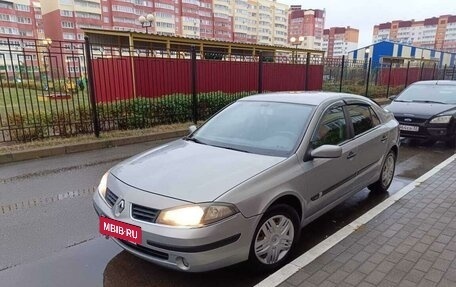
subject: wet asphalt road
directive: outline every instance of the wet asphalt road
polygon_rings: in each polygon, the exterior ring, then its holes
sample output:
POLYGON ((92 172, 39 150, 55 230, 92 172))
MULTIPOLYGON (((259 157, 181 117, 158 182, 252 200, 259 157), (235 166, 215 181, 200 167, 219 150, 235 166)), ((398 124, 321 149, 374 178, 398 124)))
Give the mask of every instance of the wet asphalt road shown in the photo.
MULTIPOLYGON (((0 166, 0 286, 170 286, 251 286, 263 279, 267 274, 257 274, 245 264, 241 264, 220 270, 201 274, 189 274, 163 269, 133 256, 122 250, 114 243, 99 236, 97 218, 92 207, 91 197, 100 177, 111 166, 125 158, 154 146, 160 143, 145 143, 134 145, 12 164, 0 166)), ((363 190, 328 213, 303 229, 302 235, 296 256, 311 248, 386 198, 388 194, 373 194, 363 190)), ((390 194, 397 191, 451 155, 455 152, 441 144, 432 145, 404 143, 401 148, 394 182, 390 189, 390 194)))

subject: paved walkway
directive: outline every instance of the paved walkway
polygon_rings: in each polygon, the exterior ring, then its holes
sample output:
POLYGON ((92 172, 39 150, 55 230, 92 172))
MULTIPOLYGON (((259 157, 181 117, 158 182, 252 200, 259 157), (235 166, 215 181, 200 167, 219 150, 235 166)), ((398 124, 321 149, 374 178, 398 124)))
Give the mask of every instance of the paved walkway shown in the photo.
POLYGON ((415 188, 399 200, 354 232, 321 255, 278 286, 286 287, 293 286, 313 287, 338 286, 456 286, 456 160, 452 162, 415 188))

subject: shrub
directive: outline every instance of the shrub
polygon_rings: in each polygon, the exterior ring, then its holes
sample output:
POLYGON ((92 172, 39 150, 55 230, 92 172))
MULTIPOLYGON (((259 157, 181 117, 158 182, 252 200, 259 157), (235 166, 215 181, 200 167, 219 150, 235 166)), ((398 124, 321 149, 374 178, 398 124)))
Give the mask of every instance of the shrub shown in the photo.
MULTIPOLYGON (((186 122, 193 120, 193 100, 190 94, 174 94, 156 98, 138 98, 106 103, 97 103, 97 109, 101 130, 124 129, 138 129, 151 127, 158 125, 186 122)), ((23 115, 14 114, 9 117, 9 132, 12 140, 23 142, 39 139, 51 136, 61 136, 65 137, 83 133, 89 133, 93 131, 93 126, 91 110, 87 107, 80 107, 74 110, 56 113, 49 113, 45 115, 36 112, 23 115)), ((197 97, 197 104, 198 120, 204 120, 235 100, 250 95, 254 91, 235 93, 226 93, 218 91, 209 93, 200 93, 197 97)), ((2 126, 8 126, 8 123, 2 123, 2 126)))

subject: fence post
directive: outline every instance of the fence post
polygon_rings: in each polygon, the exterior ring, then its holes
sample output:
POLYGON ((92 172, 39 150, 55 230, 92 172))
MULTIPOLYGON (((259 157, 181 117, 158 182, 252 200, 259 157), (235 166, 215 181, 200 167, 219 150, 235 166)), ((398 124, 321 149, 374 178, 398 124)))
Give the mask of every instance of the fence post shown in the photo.
POLYGON ((367 70, 366 83, 365 96, 368 97, 368 93, 370 77, 370 73, 372 62, 372 58, 369 58, 367 70))
POLYGON ((259 53, 258 70, 258 92, 259 94, 263 93, 263 54, 260 50, 259 53))
POLYGON ((444 67, 443 71, 443 75, 442 80, 445 80, 446 76, 447 64, 445 64, 444 67))
POLYGON ((409 74, 410 64, 410 60, 407 64, 406 75, 404 87, 405 89, 408 85, 409 74))
POLYGON ((198 118, 198 106, 197 89, 196 85, 197 77, 197 67, 196 54, 196 50, 195 46, 191 46, 191 82, 192 102, 192 116, 194 124, 197 124, 198 118))
POLYGON ((451 81, 452 80, 454 80, 455 79, 456 65, 453 66, 451 81))
POLYGON ((424 62, 421 63, 420 76, 420 81, 422 81, 423 72, 424 68, 424 62))
POLYGON ((390 97, 389 96, 390 87, 391 77, 393 63, 391 61, 389 68, 388 76, 387 89, 386 98, 390 97))
POLYGON ((340 76, 339 91, 340 92, 342 92, 343 79, 344 75, 344 71, 345 59, 345 55, 343 55, 342 58, 342 63, 340 76))
POLYGON ((310 62, 311 56, 310 52, 307 52, 306 57, 305 77, 305 85, 304 90, 307 91, 309 90, 309 80, 310 62))
POLYGON ((87 87, 87 91, 90 99, 91 107, 92 120, 94 128, 94 133, 96 137, 100 137, 100 125, 99 121, 98 114, 96 99, 94 84, 94 78, 92 62, 91 50, 90 45, 89 38, 90 37, 86 36, 84 37, 85 41, 86 67, 87 74, 86 74, 88 86, 87 87))
POLYGON ((435 76, 436 66, 438 64, 434 63, 433 72, 432 76, 432 80, 435 80, 435 76))

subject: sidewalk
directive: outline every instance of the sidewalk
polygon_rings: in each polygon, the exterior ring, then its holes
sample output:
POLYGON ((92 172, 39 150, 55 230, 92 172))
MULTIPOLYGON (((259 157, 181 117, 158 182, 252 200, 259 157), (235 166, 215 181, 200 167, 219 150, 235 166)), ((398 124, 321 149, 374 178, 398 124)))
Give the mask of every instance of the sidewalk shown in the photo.
MULTIPOLYGON (((262 282, 257 286, 278 286, 285 287, 294 286, 319 287, 330 286, 456 286, 456 156, 453 156, 421 178, 388 199, 390 206, 374 215, 365 214, 350 225, 352 230, 344 228, 295 260, 262 282), (361 224, 355 222, 363 221, 362 217, 367 217, 366 221, 361 224)), ((387 201, 384 205, 389 206, 387 201)))

